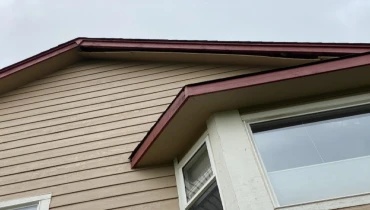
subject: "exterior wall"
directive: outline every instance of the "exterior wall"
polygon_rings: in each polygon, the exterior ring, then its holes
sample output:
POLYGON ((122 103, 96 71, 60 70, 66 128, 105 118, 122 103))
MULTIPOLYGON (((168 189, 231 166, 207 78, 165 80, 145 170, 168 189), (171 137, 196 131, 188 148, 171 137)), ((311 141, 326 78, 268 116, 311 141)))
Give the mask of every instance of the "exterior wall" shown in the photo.
POLYGON ((343 208, 339 210, 369 210, 370 209, 370 205, 364 205, 355 207, 343 208))
POLYGON ((261 70, 263 68, 256 68, 186 64, 152 63, 123 63, 103 61, 92 61, 79 63, 0 97, 0 201, 52 193, 51 209, 56 210, 81 209, 128 209, 132 210, 149 209, 155 210, 170 209, 179 209, 173 165, 169 166, 131 170, 128 159, 131 152, 142 139, 150 128, 184 85, 199 82, 244 74, 261 70))

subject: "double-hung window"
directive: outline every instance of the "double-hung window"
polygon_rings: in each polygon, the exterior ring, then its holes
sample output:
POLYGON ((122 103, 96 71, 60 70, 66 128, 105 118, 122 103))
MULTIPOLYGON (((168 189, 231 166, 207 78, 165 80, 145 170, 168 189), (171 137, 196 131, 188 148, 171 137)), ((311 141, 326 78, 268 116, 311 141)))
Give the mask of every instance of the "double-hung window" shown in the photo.
POLYGON ((212 161, 212 157, 209 145, 208 137, 205 133, 183 159, 179 162, 175 161, 176 178, 178 187, 179 197, 181 210, 223 210, 223 208, 217 183, 216 176, 212 161))
POLYGON ((370 192, 370 104, 312 112, 307 114, 297 115, 291 117, 247 123, 253 134, 254 145, 261 159, 278 206, 284 206, 343 197, 362 194, 370 192))

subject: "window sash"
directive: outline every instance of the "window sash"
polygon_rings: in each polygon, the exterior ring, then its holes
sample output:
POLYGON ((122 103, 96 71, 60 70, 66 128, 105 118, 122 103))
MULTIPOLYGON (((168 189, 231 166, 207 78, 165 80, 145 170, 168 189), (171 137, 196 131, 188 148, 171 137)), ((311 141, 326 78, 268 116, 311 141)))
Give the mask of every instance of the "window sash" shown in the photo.
POLYGON ((216 179, 215 175, 213 175, 213 177, 208 180, 201 188, 187 203, 185 209, 189 209, 206 191, 211 185, 215 183, 216 179))
MULTIPOLYGON (((264 179, 268 186, 268 190, 273 202, 274 206, 279 207, 286 207, 290 205, 284 206, 280 205, 277 198, 273 187, 267 171, 263 163, 262 158, 259 152, 255 143, 254 136, 250 125, 260 123, 287 118, 307 115, 312 114, 325 112, 332 111, 365 105, 370 106, 370 93, 364 93, 360 94, 331 99, 323 100, 299 105, 295 105, 256 112, 249 113, 245 112, 241 114, 241 117, 244 122, 245 127, 250 140, 254 148, 254 150, 257 156, 257 161, 260 166, 264 179)), ((307 205, 313 203, 331 200, 334 199, 344 199, 350 198, 354 196, 366 195, 370 194, 370 193, 362 193, 360 194, 354 194, 332 198, 328 198, 323 200, 316 200, 312 201, 293 204, 292 205, 307 205)))
POLYGON ((212 181, 209 186, 205 190, 203 194, 199 196, 197 200, 189 206, 189 210, 199 209, 199 207, 203 210, 216 210, 216 209, 220 210, 220 208, 223 208, 222 203, 220 196, 219 189, 216 180, 212 181))
POLYGON ((209 179, 213 178, 214 174, 210 163, 209 154, 205 143, 204 143, 189 161, 182 168, 184 176, 183 178, 185 183, 185 189, 187 197, 187 200, 190 200, 206 183, 209 179), (196 177, 196 180, 190 180, 192 171, 192 170, 196 169, 201 170, 199 176, 200 174, 200 177, 196 177), (199 168, 197 168, 198 163, 199 164, 207 164, 205 165, 204 165, 199 168), (206 169, 203 167, 207 167, 207 170, 203 170, 206 169), (193 182, 190 181, 195 181, 193 182))
POLYGON ((28 207, 36 207, 36 210, 38 209, 39 203, 34 203, 32 204, 31 202, 30 204, 26 204, 21 206, 10 208, 8 209, 11 210, 22 210, 28 207))
POLYGON ((180 209, 183 210, 189 209, 210 186, 217 181, 216 177, 217 177, 213 160, 213 156, 210 145, 208 133, 206 131, 198 140, 185 156, 179 161, 176 159, 174 160, 176 180, 178 189, 180 205, 180 209), (188 202, 186 198, 185 185, 183 169, 186 165, 197 152, 204 145, 205 145, 208 155, 210 162, 213 175, 188 202))

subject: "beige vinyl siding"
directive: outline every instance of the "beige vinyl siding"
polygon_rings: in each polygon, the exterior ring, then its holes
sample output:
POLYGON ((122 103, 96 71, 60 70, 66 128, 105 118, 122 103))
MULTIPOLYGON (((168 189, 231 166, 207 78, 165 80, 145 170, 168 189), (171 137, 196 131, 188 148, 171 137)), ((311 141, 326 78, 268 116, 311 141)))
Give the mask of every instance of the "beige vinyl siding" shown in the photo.
POLYGON ((173 166, 166 166, 131 170, 128 159, 129 155, 168 106, 184 85, 259 71, 265 68, 257 67, 225 66, 211 65, 141 62, 93 61, 83 61, 4 95, 0 96, 0 200, 7 200, 48 193, 52 193, 51 209, 65 210, 70 209, 111 209, 136 210, 151 209, 156 210, 169 209, 178 210, 178 205, 173 166))
POLYGON ((339 210, 369 210, 370 209, 370 205, 360 205, 362 206, 350 207, 338 209, 339 210))

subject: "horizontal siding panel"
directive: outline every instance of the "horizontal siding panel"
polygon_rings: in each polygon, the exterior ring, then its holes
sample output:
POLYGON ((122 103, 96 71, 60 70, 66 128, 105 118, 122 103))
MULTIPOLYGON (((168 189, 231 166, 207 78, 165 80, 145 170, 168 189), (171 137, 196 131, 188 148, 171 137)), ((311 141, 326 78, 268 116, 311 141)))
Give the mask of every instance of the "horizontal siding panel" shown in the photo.
POLYGON ((53 158, 31 162, 25 159, 24 160, 23 164, 13 164, 10 158, 6 161, 0 161, 3 163, 0 169, 0 177, 5 176, 11 174, 22 173, 22 172, 39 170, 40 169, 53 167, 70 163, 80 162, 85 160, 96 159, 102 157, 110 156, 124 153, 128 153, 132 151, 136 147, 137 143, 130 143, 132 144, 121 145, 107 148, 103 148, 95 150, 69 155, 53 158))
POLYGON ((340 210, 368 210, 370 209, 370 205, 362 205, 360 206, 356 206, 344 208, 337 209, 340 210))
POLYGON ((145 65, 148 63, 138 62, 119 62, 115 63, 102 63, 98 64, 95 66, 81 66, 78 68, 70 69, 66 69, 65 73, 57 74, 52 74, 46 77, 41 81, 39 81, 35 82, 31 84, 26 88, 43 85, 51 82, 55 82, 55 80, 48 80, 51 78, 56 78, 56 81, 64 80, 73 78, 80 77, 88 76, 98 74, 105 74, 101 77, 103 77, 106 75, 110 75, 111 71, 114 71, 127 68, 135 67, 143 65, 145 65))
MULTIPOLYGON (((137 143, 142 140, 146 132, 124 136, 114 137, 104 139, 94 140, 87 139, 85 142, 83 138, 81 142, 70 141, 67 143, 64 141, 54 141, 41 144, 34 146, 23 147, 0 152, 0 165, 3 166, 12 165, 39 160, 48 159, 48 158, 66 156, 64 155, 74 154, 87 151, 95 150, 101 148, 106 148, 114 146, 123 145, 130 143, 137 143)), ((147 131, 149 127, 144 130, 147 131)))
MULTIPOLYGON (((124 123, 129 120, 134 121, 139 117, 160 114, 166 109, 169 103, 169 100, 164 101, 160 101, 161 103, 156 106, 152 107, 139 109, 120 113, 118 109, 118 113, 115 114, 116 110, 104 110, 98 112, 96 117, 94 116, 95 112, 90 114, 86 116, 76 115, 71 117, 72 119, 54 119, 53 123, 48 124, 49 122, 39 122, 41 128, 27 128, 27 126, 23 126, 24 131, 17 131, 17 128, 11 129, 7 129, 10 134, 1 134, 0 137, 1 138, 0 143, 19 139, 58 133, 65 131, 66 132, 71 130, 75 131, 79 129, 88 128, 95 126, 102 125, 101 128, 106 127, 113 128, 109 125, 113 122, 117 122, 119 125, 121 121, 125 121, 121 123, 124 123), (108 114, 105 112, 111 112, 109 111, 113 111, 113 114, 108 114), (79 119, 80 116, 83 119, 79 119)), ((128 125, 132 124, 130 121, 128 125)), ((116 108, 119 109, 120 107, 116 108)))
POLYGON ((263 70, 263 68, 211 65, 141 62, 88 61, 71 66, 0 97, 0 200, 7 200, 43 194, 52 193, 51 209, 121 209, 142 210, 170 209, 179 210, 173 166, 132 170, 128 158, 131 153, 175 97, 184 85, 244 74, 263 70))
POLYGON ((55 82, 62 80, 66 81, 61 85, 68 85, 65 83, 72 82, 67 80, 71 78, 87 76, 96 74, 100 74, 105 76, 105 73, 109 75, 110 71, 120 70, 127 67, 136 66, 142 65, 144 63, 124 63, 120 62, 118 63, 98 63, 95 65, 83 65, 79 67, 73 68, 67 68, 63 70, 44 77, 44 79, 35 81, 29 84, 19 88, 16 90, 8 93, 6 96, 26 93, 35 91, 45 89, 45 83, 46 85, 51 78, 58 81, 52 81, 55 82))
MULTIPOLYGON (((129 173, 129 172, 133 172, 133 174, 136 174, 136 171, 131 171, 130 164, 128 163, 120 163, 118 164, 94 168, 92 169, 84 170, 70 173, 60 174, 53 176, 45 177, 41 177, 37 179, 26 180, 22 182, 18 182, 11 184, 5 186, 7 187, 0 187, 3 196, 4 195, 15 194, 15 193, 29 191, 37 189, 45 189, 49 187, 57 187, 65 184, 69 184, 81 182, 81 181, 110 176, 129 173)), ((24 196, 22 195, 16 196, 12 196, 16 198, 24 196)), ((33 195, 38 195, 35 193, 30 193, 33 195)), ((62 189, 57 188, 61 191, 62 189)), ((44 190, 41 191, 45 192, 44 190)))
MULTIPOLYGON (((63 69, 45 77, 46 78, 53 77, 57 77, 64 74, 69 74, 81 71, 90 71, 94 69, 99 69, 102 67, 104 67, 112 65, 118 65, 127 62, 117 61, 110 61, 92 60, 88 60, 84 61, 81 61, 75 64, 69 66, 64 69, 63 69)), ((33 83, 30 84, 23 87, 33 86, 32 85, 33 83)))
MULTIPOLYGON (((104 131, 116 129, 130 126, 139 125, 143 123, 154 122, 159 118, 160 114, 155 114, 151 115, 142 116, 131 119, 110 122, 103 125, 98 125, 80 128, 71 130, 67 130, 63 132, 53 132, 51 129, 49 134, 36 134, 32 136, 22 135, 18 136, 16 135, 2 136, 0 142, 3 143, 14 141, 20 141, 23 139, 27 139, 27 143, 32 142, 32 141, 37 142, 37 139, 40 139, 40 142, 44 142, 62 139, 75 137, 80 136, 87 135, 93 132, 95 133, 104 132, 104 131)), ((2 150, 3 148, 0 143, 1 148, 2 150)))
POLYGON ((174 171, 173 167, 162 167, 160 168, 148 169, 136 171, 132 171, 115 175, 113 175, 86 180, 73 183, 69 183, 62 186, 64 187, 55 187, 55 190, 53 190, 55 196, 66 195, 73 195, 72 192, 86 192, 87 190, 91 190, 105 187, 110 186, 114 186, 118 184, 121 184, 135 182, 141 180, 149 180, 153 182, 151 179, 162 177, 167 177, 171 176, 169 181, 172 182, 174 181, 174 171))
MULTIPOLYGON (((74 210, 78 209, 81 210, 104 209, 108 209, 121 207, 135 205, 143 203, 152 202, 168 199, 177 198, 177 191, 175 187, 169 187, 171 188, 166 188, 149 191, 144 192, 134 193, 126 195, 117 196, 104 199, 97 200, 71 205, 56 207, 53 206, 53 201, 52 199, 50 210, 74 210)), ((68 203, 68 201, 65 202, 68 203)))
POLYGON ((30 161, 40 160, 55 157, 86 151, 92 150, 98 148, 108 147, 110 146, 119 145, 141 141, 145 135, 152 125, 152 123, 140 125, 137 129, 141 129, 138 133, 123 135, 120 133, 116 133, 110 136, 106 136, 103 138, 99 138, 96 136, 92 136, 96 138, 75 138, 57 141, 54 141, 21 147, 5 150, 0 153, 0 160, 10 162, 10 160, 3 160, 11 158, 11 163, 19 163, 21 159, 25 157, 30 161))
POLYGON ((125 106, 134 104, 138 105, 144 102, 153 101, 153 102, 157 99, 172 97, 176 96, 180 89, 181 88, 177 88, 141 95, 133 95, 141 92, 137 91, 130 93, 132 92, 126 92, 131 94, 130 95, 126 94, 118 95, 114 97, 110 96, 104 96, 100 98, 96 98, 79 101, 78 102, 66 103, 37 108, 32 107, 32 105, 28 106, 17 107, 1 110, 0 111, 0 116, 2 113, 2 120, 4 120, 0 122, 0 128, 4 128, 11 127, 17 125, 26 124, 34 121, 35 120, 39 121, 78 114, 86 113, 88 112, 125 106), (51 112, 53 117, 48 116, 51 112), (33 115, 36 118, 32 118, 33 115))
MULTIPOLYGON (((152 65, 148 68, 148 72, 142 76, 142 72, 133 72, 134 76, 130 77, 130 74, 126 74, 122 75, 122 80, 113 81, 117 79, 117 75, 112 75, 112 77, 100 79, 97 83, 95 80, 87 82, 83 81, 73 78, 74 82, 82 87, 74 88, 53 94, 55 91, 49 91, 52 87, 40 92, 40 91, 31 92, 26 94, 19 94, 7 97, 0 100, 0 103, 8 103, 16 101, 21 101, 27 99, 28 102, 36 101, 38 99, 44 98, 44 100, 48 100, 69 97, 67 96, 79 95, 112 89, 126 89, 127 86, 131 87, 132 89, 144 82, 154 81, 158 81, 160 79, 174 77, 179 75, 199 72, 211 67, 205 66, 189 68, 185 65, 163 66, 165 67, 159 66, 153 67, 152 65), (101 85, 99 81, 105 79, 105 80, 101 85), (49 94, 42 94, 43 91, 49 94)), ((58 91, 63 89, 64 85, 63 87, 57 87, 58 91)), ((56 85, 56 82, 51 82, 52 85, 56 85)), ((86 79, 85 77, 82 78, 86 79)))
MULTIPOLYGON (((53 127, 55 130, 59 127, 71 127, 76 128, 107 122, 114 120, 127 119, 139 116, 163 112, 175 97, 174 95, 169 97, 161 98, 143 102, 120 106, 88 112, 83 112, 83 107, 81 109, 68 110, 41 116, 36 116, 15 120, 8 122, 0 123, 3 126, 10 126, 5 129, 0 129, 0 136, 3 136, 7 134, 15 133, 20 134, 20 132, 25 131, 37 130, 39 128, 53 127)), ((27 133, 31 135, 32 131, 27 133)))
MULTIPOLYGON (((125 98, 129 98, 139 96, 141 95, 145 97, 145 95, 149 94, 156 93, 163 91, 176 89, 178 90, 185 85, 188 84, 200 82, 238 75, 246 73, 246 70, 240 70, 238 71, 226 72, 218 74, 209 75, 202 77, 186 79, 178 81, 171 81, 167 84, 157 85, 152 84, 145 88, 140 88, 136 90, 120 92, 111 94, 106 94, 102 96, 93 95, 87 99, 81 98, 81 96, 74 97, 70 97, 68 101, 64 99, 60 99, 48 101, 40 102, 36 104, 28 104, 24 105, 14 104, 13 103, 14 107, 10 109, 31 110, 35 112, 36 107, 42 108, 44 107, 48 108, 54 106, 59 106, 60 110, 61 109, 66 106, 69 110, 73 108, 82 107, 78 105, 80 104, 88 109, 87 104, 96 104, 107 103, 114 103, 114 101, 125 98)), ((20 118, 13 115, 20 115, 16 112, 9 112, 8 108, 0 111, 3 116, 4 122, 8 120, 15 119, 20 118)), ((0 106, 0 107, 4 107, 4 105, 0 106)))
POLYGON ((99 78, 116 74, 119 72, 122 72, 122 69, 131 69, 127 72, 132 72, 139 71, 142 69, 164 66, 160 64, 142 63, 120 63, 122 64, 105 66, 98 69, 94 69, 87 71, 80 71, 76 73, 65 74, 56 77, 52 77, 41 79, 43 80, 36 81, 28 86, 27 88, 32 91, 37 90, 44 90, 42 89, 58 86, 63 86, 74 83, 79 82, 90 81, 88 80, 99 78), (141 67, 145 65, 147 67, 141 67))
POLYGON ((67 196, 75 195, 82 192, 90 191, 101 188, 140 181, 143 180, 149 180, 157 178, 165 177, 174 176, 174 171, 172 167, 159 168, 149 169, 138 171, 127 171, 123 173, 110 175, 96 178, 79 180, 79 181, 56 185, 48 184, 50 185, 31 185, 35 182, 28 182, 26 186, 23 182, 23 184, 15 184, 8 187, 6 191, 2 188, 0 188, 0 200, 10 200, 22 196, 32 196, 36 195, 41 194, 46 191, 53 192, 53 197, 58 196, 66 195, 67 196))
POLYGON ((115 208, 109 210, 179 210, 179 200, 177 199, 167 199, 169 200, 164 200, 153 202, 137 205, 132 206, 115 208))
MULTIPOLYGON (((170 76, 175 72, 188 70, 193 71, 191 67, 196 65, 188 64, 182 64, 160 63, 137 63, 133 64, 123 64, 115 66, 111 66, 104 68, 97 69, 96 72, 92 72, 88 75, 64 75, 59 77, 53 78, 49 78, 42 80, 43 84, 38 87, 31 87, 31 91, 40 90, 36 92, 42 92, 46 90, 45 88, 52 89, 58 87, 62 91, 66 91, 72 88, 78 89, 82 88, 86 89, 86 86, 91 86, 96 85, 101 85, 96 89, 103 89, 108 88, 113 86, 108 83, 118 82, 116 83, 121 86, 131 79, 146 78, 160 74, 170 76), (86 84, 84 86, 80 84, 86 84)), ((140 79, 137 81, 144 80, 146 79, 140 79)))
POLYGON ((146 80, 139 83, 121 84, 121 86, 106 87, 106 88, 93 91, 91 89, 86 92, 82 92, 81 90, 77 90, 72 92, 64 92, 59 94, 51 95, 29 98, 22 100, 12 101, 2 102, 1 107, 5 108, 9 108, 17 105, 18 104, 30 104, 45 101, 59 99, 63 99, 64 103, 67 100, 71 101, 75 101, 84 99, 106 95, 110 95, 115 93, 126 92, 139 89, 156 86, 169 83, 177 82, 183 80, 223 73, 234 71, 242 71, 238 74, 254 71, 253 70, 239 67, 218 68, 214 67, 206 67, 206 66, 202 68, 207 70, 198 69, 191 73, 184 71, 183 75, 176 75, 177 72, 171 71, 174 75, 170 77, 166 76, 163 79, 163 75, 157 76, 159 77, 156 81, 151 77, 147 77, 143 76, 146 80))
POLYGON ((118 184, 111 186, 93 189, 59 196, 57 195, 54 196, 52 205, 53 207, 62 206, 67 204, 69 205, 77 203, 86 202, 107 198, 115 196, 120 196, 130 194, 137 192, 140 192, 154 190, 160 188, 171 187, 175 187, 176 183, 174 175, 166 177, 152 179, 133 182, 122 184, 118 184))
POLYGON ((121 207, 112 209, 109 210, 179 210, 179 200, 177 199, 167 199, 169 200, 164 200, 148 203, 137 205, 125 207, 121 207))
MULTIPOLYGON (((80 101, 77 103, 68 103, 36 109, 17 112, 13 112, 12 114, 7 114, 2 116, 3 121, 0 124, 0 128, 6 128, 28 124, 41 121, 63 117, 69 117, 86 113, 99 111, 107 109, 111 109, 115 108, 124 111, 135 110, 131 107, 135 105, 145 107, 141 104, 148 104, 149 102, 158 103, 157 100, 164 100, 175 97, 179 90, 178 88, 174 90, 168 90, 160 92, 150 94, 146 95, 142 95, 130 97, 124 97, 111 101, 101 101, 92 99, 80 101)), ((0 112, 6 112, 2 110, 0 112)))
MULTIPOLYGON (((122 127, 117 129, 112 129, 102 132, 92 132, 88 134, 69 138, 64 138, 56 140, 56 139, 35 138, 31 139, 15 141, 0 144, 1 154, 3 150, 4 151, 17 148, 21 148, 33 145, 37 145, 48 142, 59 143, 74 141, 81 142, 87 142, 97 140, 102 140, 106 139, 110 137, 114 137, 123 135, 127 135, 139 133, 144 131, 148 131, 155 122, 155 120, 149 120, 149 122, 143 120, 142 124, 137 125, 133 126, 122 127)), ((73 143, 69 143, 69 145, 73 145, 73 143)))
POLYGON ((30 180, 38 179, 48 177, 64 174, 92 169, 105 166, 128 163, 128 158, 131 153, 122 154, 111 156, 105 157, 89 160, 73 163, 63 165, 44 169, 32 171, 25 173, 11 174, 13 175, 1 177, 0 182, 0 186, 14 183, 23 182, 30 180))
POLYGON ((66 85, 64 81, 52 82, 39 86, 43 88, 35 91, 36 87, 32 87, 25 89, 24 94, 19 90, 17 97, 12 95, 11 100, 16 100, 29 98, 51 94, 55 95, 56 94, 63 96, 63 92, 64 93, 69 95, 72 90, 76 94, 94 91, 119 86, 136 83, 142 80, 146 80, 150 77, 154 77, 158 74, 163 75, 168 75, 170 70, 171 71, 187 68, 185 69, 189 69, 190 65, 156 65, 142 65, 117 69, 114 71, 109 71, 109 76, 107 72, 102 73, 81 77, 83 78, 66 78, 73 80, 74 83, 66 85), (63 85, 58 85, 59 82, 63 85))

